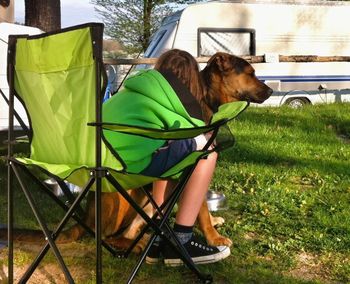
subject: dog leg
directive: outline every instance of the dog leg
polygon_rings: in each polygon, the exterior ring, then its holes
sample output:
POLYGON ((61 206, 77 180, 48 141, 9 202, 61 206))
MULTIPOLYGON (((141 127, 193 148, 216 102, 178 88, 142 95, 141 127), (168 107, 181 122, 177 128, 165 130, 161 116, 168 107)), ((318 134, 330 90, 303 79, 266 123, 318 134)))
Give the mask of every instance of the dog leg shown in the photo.
POLYGON ((67 243, 71 242, 76 241, 82 237, 85 233, 85 231, 82 226, 78 225, 80 224, 75 224, 75 225, 68 229, 69 230, 62 231, 59 235, 57 239, 57 243, 67 243))
MULTIPOLYGON (((125 251, 130 247, 134 240, 133 239, 129 239, 122 236, 120 237, 116 237, 112 236, 105 239, 106 242, 110 245, 118 249, 125 251)), ((132 251, 132 252, 136 254, 140 254, 143 251, 147 244, 149 240, 150 236, 146 233, 141 239, 135 246, 132 251)))
MULTIPOLYGON (((102 236, 108 236, 114 234, 118 229, 120 225, 127 209, 127 206, 120 206, 120 204, 124 202, 117 192, 111 193, 101 193, 101 203, 103 208, 101 218, 102 236)), ((84 228, 77 223, 70 228, 62 232, 58 237, 57 242, 62 243, 73 242, 83 237, 86 232, 84 228)), ((85 215, 84 218, 84 222, 91 230, 95 231, 95 195, 93 192, 88 195, 85 215)))
POLYGON ((198 219, 199 227, 206 239, 208 244, 213 246, 217 246, 222 245, 230 246, 232 245, 232 241, 230 239, 223 236, 218 233, 211 222, 210 214, 208 208, 208 206, 206 200, 202 203, 202 204, 198 217, 198 219))
MULTIPOLYGON (((106 239, 109 244, 119 249, 126 250, 129 248, 133 241, 137 237, 141 230, 146 224, 145 220, 139 215, 137 214, 132 220, 131 224, 125 229, 120 237, 110 237, 106 239)), ((132 250, 134 253, 139 254, 143 251, 150 237, 148 234, 145 234, 132 250)), ((153 211, 152 206, 149 202, 143 209, 147 215, 151 217, 153 211)))
MULTIPOLYGON (((131 239, 135 239, 142 229, 146 223, 144 219, 138 214, 137 214, 130 224, 125 230, 122 235, 124 238, 131 239)), ((152 216, 153 211, 151 203, 148 203, 147 205, 143 207, 144 212, 150 217, 152 216)))

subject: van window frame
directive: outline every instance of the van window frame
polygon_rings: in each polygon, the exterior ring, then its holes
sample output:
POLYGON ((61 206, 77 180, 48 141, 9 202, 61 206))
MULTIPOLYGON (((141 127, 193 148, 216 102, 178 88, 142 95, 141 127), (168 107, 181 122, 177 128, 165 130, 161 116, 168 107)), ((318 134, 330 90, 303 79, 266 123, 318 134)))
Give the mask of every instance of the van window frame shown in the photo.
POLYGON ((255 56, 256 54, 256 33, 255 29, 243 28, 209 28, 205 27, 205 28, 200 27, 197 31, 197 56, 199 57, 201 53, 201 33, 206 32, 211 32, 240 33, 248 33, 250 36, 250 43, 249 50, 250 54, 249 55, 255 56))

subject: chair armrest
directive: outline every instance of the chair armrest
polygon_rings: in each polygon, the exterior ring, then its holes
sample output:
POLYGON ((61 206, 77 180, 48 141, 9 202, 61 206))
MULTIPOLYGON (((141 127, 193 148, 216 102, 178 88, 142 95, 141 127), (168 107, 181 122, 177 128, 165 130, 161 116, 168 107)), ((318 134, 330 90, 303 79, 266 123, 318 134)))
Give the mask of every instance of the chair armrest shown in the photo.
POLYGON ((247 108, 249 104, 248 102, 241 101, 239 102, 233 102, 225 104, 219 107, 219 110, 213 116, 209 125, 205 126, 186 128, 172 129, 168 130, 156 129, 130 125, 114 123, 105 122, 99 123, 88 123, 89 126, 101 126, 104 130, 108 130, 123 133, 142 136, 154 139, 171 140, 191 138, 195 137, 201 134, 206 133, 218 129, 218 128, 234 118, 247 108))
POLYGON ((249 102, 243 101, 236 101, 238 102, 233 102, 224 104, 220 106, 219 107, 217 112, 213 114, 212 118, 211 119, 210 124, 216 123, 216 122, 221 120, 224 119, 228 122, 236 117, 241 113, 249 106, 249 102))
POLYGON ((141 136, 154 139, 171 140, 191 138, 195 137, 203 133, 209 132, 214 130, 227 122, 224 120, 219 120, 213 124, 206 126, 197 127, 193 128, 184 128, 168 130, 157 129, 121 124, 104 122, 99 124, 97 123, 88 123, 89 126, 102 126, 103 129, 122 133, 141 136))

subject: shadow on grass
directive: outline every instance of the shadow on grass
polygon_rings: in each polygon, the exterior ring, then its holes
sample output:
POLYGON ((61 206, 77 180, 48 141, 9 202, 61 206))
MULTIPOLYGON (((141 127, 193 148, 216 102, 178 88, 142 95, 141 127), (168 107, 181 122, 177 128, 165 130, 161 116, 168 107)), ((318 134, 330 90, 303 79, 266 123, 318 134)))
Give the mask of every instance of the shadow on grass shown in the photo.
POLYGON ((280 153, 278 149, 273 152, 259 148, 252 148, 247 145, 237 142, 233 149, 228 150, 220 155, 220 159, 222 162, 252 164, 262 166, 288 168, 296 167, 305 170, 317 171, 321 173, 329 175, 330 174, 342 175, 346 174, 349 168, 349 162, 345 160, 329 160, 327 156, 318 155, 310 156, 298 156, 296 155, 290 156, 280 153))
POLYGON ((234 147, 222 153, 220 159, 226 162, 240 163, 263 166, 278 167, 284 168, 289 167, 294 167, 315 170, 325 174, 331 174, 344 175, 348 170, 348 161, 350 154, 350 145, 343 140, 339 139, 339 135, 346 137, 350 137, 350 119, 347 111, 350 105, 332 105, 330 106, 313 106, 300 110, 296 110, 288 108, 270 108, 258 109, 254 108, 250 109, 241 115, 238 120, 233 122, 230 126, 236 138, 236 143, 234 147))

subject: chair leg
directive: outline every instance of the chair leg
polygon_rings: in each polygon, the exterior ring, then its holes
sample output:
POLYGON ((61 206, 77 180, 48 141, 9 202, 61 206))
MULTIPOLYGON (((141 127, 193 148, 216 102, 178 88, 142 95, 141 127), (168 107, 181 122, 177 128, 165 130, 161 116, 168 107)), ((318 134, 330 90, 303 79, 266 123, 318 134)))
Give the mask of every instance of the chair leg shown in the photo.
POLYGON ((11 167, 12 162, 10 160, 8 163, 8 185, 7 183, 8 189, 7 187, 8 193, 7 191, 8 197, 8 283, 13 283, 13 259, 14 255, 13 250, 13 201, 13 174, 12 165, 11 167))
POLYGON ((137 273, 141 266, 150 248, 154 242, 157 236, 157 234, 153 234, 153 235, 147 244, 144 250, 137 263, 133 269, 127 281, 128 284, 132 283, 133 279, 135 278, 137 273))
MULTIPOLYGON (((154 208, 155 208, 156 212, 152 218, 154 220, 159 216, 164 219, 163 211, 168 205, 173 198, 175 198, 175 194, 177 194, 177 190, 180 186, 185 185, 188 179, 187 174, 185 174, 183 179, 181 179, 179 183, 167 199, 163 203, 160 207, 156 204, 153 198, 149 192, 143 188, 142 189, 154 208)), ((139 234, 132 243, 124 254, 124 257, 127 258, 130 254, 135 246, 138 242, 143 236, 146 233, 150 226, 150 224, 146 224, 139 234)), ((194 168, 193 166, 192 170, 189 170, 188 175, 189 175, 193 172, 194 168)), ((178 197, 181 193, 183 189, 182 187, 180 194, 179 192, 178 197)), ((172 210, 172 208, 169 213, 170 214, 172 210)))
POLYGON ((95 201, 95 228, 96 250, 96 283, 102 283, 102 252, 101 245, 102 241, 101 236, 101 191, 102 189, 101 178, 97 177, 96 180, 95 201))
MULTIPOLYGON (((58 226, 51 236, 52 236, 53 241, 55 241, 65 225, 74 213, 76 209, 79 205, 82 200, 86 195, 90 189, 95 180, 91 179, 90 179, 88 183, 79 195, 75 200, 72 205, 68 210, 58 226)), ((34 271, 46 254, 50 247, 49 243, 47 243, 42 249, 36 259, 28 270, 27 269, 29 278, 30 276, 34 271)))
MULTIPOLYGON (((22 166, 21 168, 40 188, 53 200, 66 212, 68 211, 70 207, 68 206, 63 202, 48 188, 46 184, 41 181, 26 168, 28 167, 22 166)), ((82 219, 75 214, 73 214, 72 217, 79 225, 83 227, 86 232, 91 236, 94 237, 95 233, 90 227, 86 225, 82 219)), ((107 249, 114 257, 118 254, 116 250, 111 246, 109 244, 102 240, 102 244, 106 250, 107 249)), ((75 201, 73 200, 72 204, 75 201)))
MULTIPOLYGON (((162 220, 166 220, 167 220, 178 198, 181 194, 188 179, 189 175, 193 172, 194 168, 193 166, 192 170, 189 170, 187 174, 180 181, 176 187, 167 199, 163 203, 160 207, 158 206, 151 195, 148 191, 144 190, 144 192, 147 197, 156 211, 156 212, 153 217, 152 215, 152 220, 155 220, 159 215, 162 220), (171 208, 164 214, 168 215, 166 217, 164 216, 163 211, 166 207, 171 208), (175 201, 172 206, 168 206, 172 199, 173 200, 175 201)), ((130 254, 133 248, 137 243, 143 236, 146 233, 150 226, 150 224, 146 224, 137 237, 127 250, 124 255, 126 258, 130 254)), ((165 221, 165 225, 168 226, 168 230, 171 230, 168 225, 166 221, 165 221)), ((162 221, 160 227, 164 225, 163 224, 162 221)))
MULTIPOLYGON (((148 230, 150 226, 151 225, 146 224, 138 235, 134 240, 127 250, 126 250, 123 255, 126 259, 129 256, 133 249, 136 245, 141 239, 148 230)), ((162 217, 163 217, 162 211, 166 205, 168 200, 170 199, 170 198, 166 201, 164 203, 161 207, 158 207, 158 206, 154 201, 149 192, 143 188, 142 189, 150 202, 152 205, 156 210, 156 212, 152 218, 154 221, 158 215, 162 217)))
MULTIPOLYGON (((141 265, 145 258, 149 249, 153 243, 157 235, 159 235, 165 239, 174 249, 178 251, 182 258, 186 266, 195 273, 200 280, 204 282, 211 281, 211 276, 202 274, 195 265, 192 260, 188 253, 181 243, 178 240, 173 231, 166 223, 169 217, 172 210, 176 203, 184 188, 186 183, 194 169, 194 167, 187 170, 184 177, 179 183, 171 196, 167 202, 168 202, 164 215, 159 225, 156 224, 153 219, 149 217, 121 186, 112 176, 108 175, 107 176, 108 181, 110 182, 145 221, 151 226, 155 233, 147 244, 146 248, 142 254, 129 277, 127 284, 132 282, 141 266, 141 265), (165 231, 161 230, 164 225, 167 230, 165 231), (166 233, 171 234, 168 237, 166 233)), ((158 208, 158 210, 162 208, 158 208)))
MULTIPOLYGON (((34 214, 41 228, 45 235, 45 237, 53 251, 53 252, 57 259, 65 276, 67 281, 70 283, 74 283, 73 279, 65 264, 61 255, 56 245, 53 240, 47 227, 40 213, 37 209, 37 207, 34 201, 32 196, 25 186, 17 170, 17 169, 13 162, 11 165, 14 172, 19 183, 34 214)), ((32 273, 31 272, 29 276, 28 274, 30 273, 25 273, 25 274, 20 281, 20 283, 25 283, 28 279, 32 273)))
MULTIPOLYGON (((26 283, 48 251, 51 246, 65 276, 68 283, 74 283, 72 278, 55 243, 55 241, 62 230, 70 218, 74 219, 92 235, 99 236, 99 240, 97 240, 96 251, 96 283, 102 283, 102 255, 101 244, 114 255, 117 254, 116 250, 101 239, 101 225, 100 223, 101 213, 96 215, 96 221, 99 225, 94 232, 75 214, 76 210, 80 207, 80 203, 89 191, 93 183, 97 181, 98 179, 92 176, 85 187, 75 199, 70 207, 65 204, 51 192, 49 188, 45 185, 25 167, 17 163, 13 170, 20 183, 22 189, 43 231, 46 238, 47 242, 31 265, 23 275, 19 283, 26 283), (45 193, 52 197, 60 207, 67 212, 56 229, 53 233, 50 233, 38 211, 33 199, 31 195, 25 186, 17 170, 17 165, 34 180, 36 184, 43 188, 45 193)), ((101 206, 97 204, 100 208, 95 211, 101 211, 101 206)), ((102 198, 98 197, 96 199, 100 200, 102 198)), ((101 195, 101 190, 99 195, 101 195)))
MULTIPOLYGON (((66 197, 67 198, 70 205, 74 202, 75 198, 73 194, 69 189, 67 185, 63 180, 54 178, 55 179, 60 187, 63 193, 66 197)), ((82 209, 80 205, 77 208, 76 213, 77 215, 82 218, 84 214, 84 210, 82 209)))

